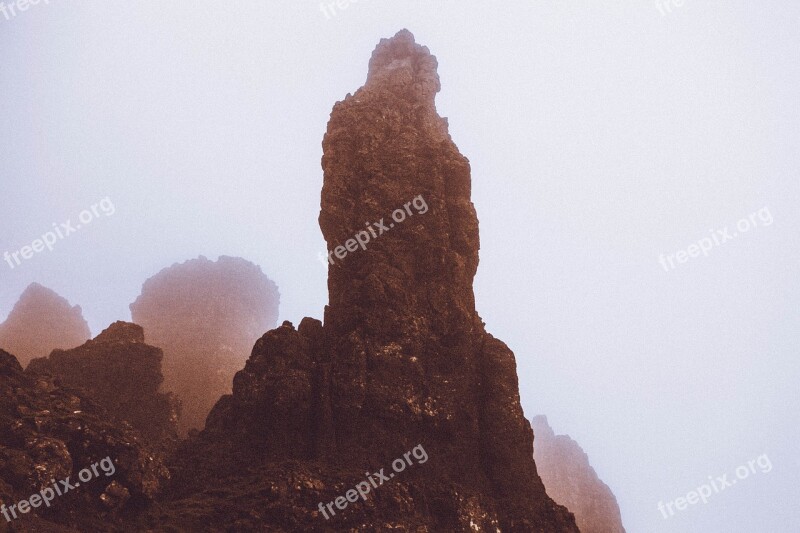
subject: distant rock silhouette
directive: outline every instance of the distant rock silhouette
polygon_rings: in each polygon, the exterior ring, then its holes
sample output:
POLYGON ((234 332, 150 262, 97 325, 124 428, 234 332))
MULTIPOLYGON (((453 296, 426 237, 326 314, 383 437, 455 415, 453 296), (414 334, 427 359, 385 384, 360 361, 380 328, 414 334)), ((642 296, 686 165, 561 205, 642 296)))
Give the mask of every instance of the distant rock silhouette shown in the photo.
POLYGON ((223 394, 230 394, 234 374, 244 366, 255 340, 277 324, 279 297, 277 286, 254 264, 243 259, 222 256, 215 263, 202 256, 164 269, 144 282, 142 293, 130 307, 133 321, 144 327, 146 342, 163 349, 164 389, 175 393, 183 406, 178 428, 183 435, 191 428, 201 429, 210 410, 223 394))
POLYGON ((187 441, 174 460, 175 482, 152 523, 249 531, 478 531, 577 533, 573 515, 547 497, 533 459, 533 434, 520 405, 515 358, 507 346, 487 333, 475 307, 472 283, 478 264, 478 221, 471 199, 470 166, 448 135, 447 122, 437 115, 433 99, 440 88, 435 57, 405 30, 381 41, 371 57, 366 85, 334 106, 323 143, 324 180, 319 223, 331 254, 328 279, 329 299, 323 322, 305 317, 296 330, 289 321, 258 339, 244 369, 236 374, 232 392, 215 405, 204 431, 187 441), (388 477, 392 461, 421 443, 430 458, 377 487, 366 501, 359 500, 325 520, 317 504, 334 501, 370 473, 385 467, 388 477))
POLYGON ((16 355, 23 367, 34 358, 47 356, 54 349, 68 349, 82 344, 91 337, 87 322, 83 319, 80 306, 71 306, 68 301, 53 291, 37 283, 31 283, 22 294, 5 322, 0 325, 0 348, 16 355))
POLYGON ((599 479, 596 473, 589 463, 588 457, 574 440, 565 435, 556 435, 549 425, 546 417, 540 415, 531 420, 535 435, 534 455, 538 470, 549 496, 559 503, 569 508, 574 514, 581 533, 625 533, 621 519, 620 510, 615 497, 608 486, 599 479))
POLYGON ((135 324, 117 321, 95 338, 72 350, 56 350, 48 357, 33 360, 25 371, 30 374, 47 374, 55 377, 62 385, 81 390, 87 396, 99 403, 117 420, 130 422, 153 447, 165 452, 172 449, 177 441, 177 405, 170 395, 157 391, 163 380, 161 369, 162 350, 145 344, 143 329, 135 324))
MULTIPOLYGON (((73 527, 80 531, 122 531, 123 518, 145 507, 156 495, 170 475, 157 454, 145 444, 138 432, 126 424, 117 423, 103 407, 79 391, 59 385, 58 380, 49 376, 25 373, 14 355, 0 350, 0 501, 9 506, 38 492, 69 476, 71 484, 81 485, 61 496, 55 495, 50 507, 42 505, 24 515, 19 512, 11 524, 11 531, 66 531, 53 524, 73 527), (86 482, 78 482, 80 471, 107 458, 113 462, 113 470, 96 468, 99 473, 86 482)), ((6 519, 0 517, 0 531, 5 531, 6 519)))

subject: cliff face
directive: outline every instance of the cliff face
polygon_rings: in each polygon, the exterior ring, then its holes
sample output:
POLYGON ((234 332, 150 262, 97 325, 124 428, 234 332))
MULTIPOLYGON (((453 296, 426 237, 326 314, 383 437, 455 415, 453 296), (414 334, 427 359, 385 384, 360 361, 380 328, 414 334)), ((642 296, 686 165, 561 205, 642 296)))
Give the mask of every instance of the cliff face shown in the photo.
POLYGON ((323 143, 324 182, 319 222, 329 249, 329 301, 323 323, 306 317, 296 330, 289 322, 262 336, 243 370, 236 374, 232 392, 215 405, 204 431, 177 455, 170 513, 157 517, 161 522, 177 515, 186 523, 294 530, 369 530, 578 532, 571 514, 548 498, 533 462, 533 434, 520 406, 514 354, 500 341, 489 335, 475 309, 472 282, 478 266, 478 222, 470 197, 470 167, 447 134, 447 123, 435 112, 434 95, 440 90, 436 59, 405 30, 379 44, 372 56, 366 85, 334 107, 323 143), (394 476, 371 495, 326 518, 317 502, 331 502, 359 481, 421 444, 430 459, 394 476), (216 512, 204 514, 188 504, 198 499, 198 488, 210 484, 226 487, 225 497, 206 504, 216 512))
POLYGON ((66 531, 53 524, 74 527, 81 531, 101 531, 122 530, 124 517, 147 506, 170 475, 154 451, 145 444, 138 433, 125 424, 117 423, 103 407, 77 390, 64 387, 51 376, 26 373, 14 356, 0 349, 0 502, 8 516, 0 518, 0 532, 9 520, 11 531, 66 531), (9 507, 38 493, 53 497, 49 503, 23 513, 18 509, 13 514, 9 507), (79 473, 85 469, 91 469, 93 464, 98 473, 87 480, 79 473), (68 477, 73 489, 68 489, 60 482, 68 477), (57 480, 59 490, 69 490, 62 494, 53 494, 57 480))
POLYGON ((4 323, 0 325, 0 347, 16 355, 23 367, 34 358, 47 356, 54 348, 67 349, 80 345, 90 338, 90 331, 88 325, 82 316, 80 306, 70 306, 68 301, 53 291, 36 283, 32 283, 25 290, 4 323))
POLYGON ((153 447, 168 449, 177 441, 177 404, 170 395, 157 392, 163 380, 161 372, 162 350, 144 343, 144 332, 139 325, 117 321, 95 338, 72 350, 55 350, 49 357, 32 360, 25 372, 34 375, 51 375, 65 386, 81 390, 84 394, 103 406, 114 419, 131 423, 153 447))
POLYGON ((141 294, 130 307, 134 322, 144 327, 147 342, 164 349, 164 390, 174 392, 183 405, 178 428, 183 435, 191 428, 203 428, 207 414, 220 397, 231 392, 231 384, 234 374, 243 367, 255 341, 263 332, 276 326, 279 302, 277 286, 263 274, 259 267, 243 259, 222 256, 215 262, 202 257, 166 268, 146 281, 141 294))
POLYGON ((539 472, 548 494, 557 502, 568 507, 574 514, 581 533, 625 533, 616 499, 608 486, 599 479, 596 473, 589 463, 588 457, 574 440, 565 435, 555 435, 544 416, 537 416, 532 420, 535 436, 534 456, 539 472))

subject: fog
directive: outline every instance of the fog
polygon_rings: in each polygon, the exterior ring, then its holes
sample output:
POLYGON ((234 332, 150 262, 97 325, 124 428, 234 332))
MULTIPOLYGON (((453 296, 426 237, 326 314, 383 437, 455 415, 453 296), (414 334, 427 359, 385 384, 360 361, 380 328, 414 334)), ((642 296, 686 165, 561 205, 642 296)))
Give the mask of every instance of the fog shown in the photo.
POLYGON ((800 530, 798 477, 800 306, 798 212, 800 197, 800 4, 774 1, 485 2, 360 0, 340 10, 313 1, 160 3, 45 0, 11 16, 0 15, 0 253, 18 254, 0 262, 0 319, 4 319, 25 287, 35 280, 81 306, 94 336, 117 319, 130 320, 129 308, 146 279, 168 265, 196 257, 240 256, 259 265, 281 290, 280 321, 320 317, 327 301, 325 247, 317 221, 320 206, 322 139, 332 105, 365 83, 368 59, 378 41, 406 27, 437 56, 442 87, 436 107, 449 120, 451 136, 472 165, 473 200, 480 220, 481 260, 475 285, 477 305, 489 331, 515 350, 525 416, 546 414, 556 433, 567 433, 581 444, 598 474, 616 494, 628 532, 792 532, 800 530), (676 499, 754 460, 747 478, 665 519, 656 506, 676 499), (20 250, 56 230, 69 233, 34 252, 20 250))

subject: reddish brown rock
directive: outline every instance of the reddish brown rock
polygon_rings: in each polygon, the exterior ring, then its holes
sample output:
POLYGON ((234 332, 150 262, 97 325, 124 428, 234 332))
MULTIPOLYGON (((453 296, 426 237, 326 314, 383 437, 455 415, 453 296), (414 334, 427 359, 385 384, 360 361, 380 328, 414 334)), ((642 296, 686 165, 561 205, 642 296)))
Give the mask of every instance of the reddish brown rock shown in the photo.
POLYGON ((548 423, 546 417, 540 415, 531 420, 535 433, 534 456, 539 472, 548 494, 557 502, 568 507, 574 514, 581 533, 625 533, 618 504, 612 491, 597 475, 579 444, 566 435, 556 435, 548 423))
POLYGON ((46 374, 57 378, 60 383, 68 387, 81 390, 84 394, 103 406, 114 419, 130 423, 153 447, 166 451, 172 449, 177 440, 177 402, 168 394, 157 392, 163 380, 161 371, 162 353, 161 349, 145 344, 143 328, 135 324, 118 321, 111 325, 98 336, 79 347, 71 350, 55 350, 49 357, 32 360, 25 372, 35 375, 46 374))
MULTIPOLYGON (((60 480, 69 476, 71 486, 78 481, 80 471, 110 458, 106 468, 96 466, 98 474, 61 496, 56 495, 49 507, 43 505, 24 515, 20 514, 8 524, 11 531, 66 531, 68 527, 78 531, 120 531, 125 529, 125 519, 146 507, 170 475, 158 456, 129 425, 117 422, 104 408, 79 390, 64 387, 51 376, 26 373, 14 356, 0 350, 0 503, 8 507, 52 485, 52 479, 60 480), (116 500, 117 505, 109 506, 105 502, 123 490, 130 496, 126 501, 116 500)), ((6 519, 0 516, 0 527, 6 524, 6 519)))
POLYGON ((90 331, 79 306, 71 306, 68 301, 53 291, 36 283, 32 283, 25 290, 4 323, 0 325, 0 347, 16 355, 24 367, 33 359, 48 356, 53 349, 68 349, 82 344, 90 338, 90 331))
POLYGON ((381 41, 373 54, 366 85, 334 107, 323 143, 324 180, 320 226, 333 256, 328 281, 330 305, 325 309, 324 324, 306 317, 296 330, 289 322, 258 340, 246 365, 234 378, 233 392, 216 404, 201 435, 188 441, 174 462, 176 479, 167 502, 151 523, 272 531, 439 531, 578 532, 572 514, 548 498, 533 461, 533 434, 520 405, 514 355, 505 344, 488 334, 475 309, 472 281, 478 267, 478 222, 470 196, 470 166, 447 134, 447 122, 437 115, 433 100, 440 87, 436 59, 406 31, 381 41), (319 514, 318 502, 330 502, 373 472, 421 444, 430 457, 377 488, 368 500, 355 502, 328 520, 319 514), (362 248, 347 241, 369 228, 376 230, 362 248))
POLYGON ((276 285, 266 277, 258 266, 243 259, 223 256, 215 262, 202 257, 166 268, 146 281, 141 294, 130 307, 134 322, 144 327, 147 342, 164 349, 164 389, 176 394, 182 405, 179 429, 184 436, 190 428, 203 428, 208 413, 221 396, 230 392, 234 374, 243 367, 251 351, 253 343, 268 329, 275 327, 278 315, 279 295, 276 285))

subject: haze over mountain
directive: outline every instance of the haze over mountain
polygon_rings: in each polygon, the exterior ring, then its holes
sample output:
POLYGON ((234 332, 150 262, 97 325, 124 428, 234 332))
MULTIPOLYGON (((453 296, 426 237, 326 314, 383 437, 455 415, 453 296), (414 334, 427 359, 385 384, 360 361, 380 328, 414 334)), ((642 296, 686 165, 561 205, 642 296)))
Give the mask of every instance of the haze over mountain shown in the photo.
POLYGON ((133 321, 143 327, 146 341, 164 351, 164 390, 173 392, 181 402, 179 429, 183 435, 191 428, 202 429, 210 409, 223 394, 230 393, 234 374, 244 366, 254 343, 264 332, 276 326, 280 296, 276 285, 254 264, 243 259, 223 256, 214 262, 202 257, 167 267, 144 282, 141 294, 130 306, 133 321))
POLYGON ((581 444, 598 476, 614 491, 627 531, 648 533, 800 531, 797 445, 800 428, 785 421, 800 419, 800 314, 798 227, 800 223, 800 121, 796 95, 800 93, 800 3, 779 1, 639 2, 399 2, 360 1, 326 18, 317 2, 248 3, 227 6, 205 0, 189 4, 86 0, 79 3, 41 2, 8 21, 0 13, 0 138, 0 254, 17 251, 108 196, 117 212, 95 221, 13 268, 0 261, 0 321, 4 321, 27 286, 37 281, 80 307, 93 337, 117 320, 131 321, 129 306, 140 294, 143 281, 165 267, 200 255, 246 257, 278 284, 282 294, 278 323, 321 316, 328 299, 327 268, 317 259, 329 250, 319 228, 322 140, 333 102, 363 84, 367 57, 377 41, 406 26, 437 55, 443 88, 436 107, 472 168, 472 200, 480 217, 480 266, 473 282, 476 304, 488 330, 515 351, 521 404, 526 414, 546 413, 552 426, 581 444), (658 507, 766 452, 775 468, 665 520, 658 507), (738 236, 665 272, 658 258, 683 251, 726 228, 738 236), (736 223, 767 206, 775 222, 740 234, 736 223))
POLYGON ((83 318, 80 305, 71 306, 67 300, 51 290, 37 283, 31 283, 20 296, 8 317, 0 326, 0 348, 15 354, 23 366, 28 364, 32 359, 49 355, 54 348, 69 349, 84 343, 90 336, 88 324, 83 318))
POLYGON ((555 435, 545 416, 540 415, 533 418, 531 422, 535 437, 534 446, 534 456, 537 466, 537 470, 545 486, 548 495, 573 513, 581 533, 626 533, 621 520, 619 507, 613 493, 607 485, 601 481, 589 463, 589 459, 577 442, 565 435, 555 435))

